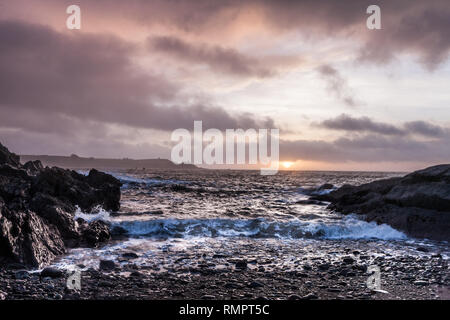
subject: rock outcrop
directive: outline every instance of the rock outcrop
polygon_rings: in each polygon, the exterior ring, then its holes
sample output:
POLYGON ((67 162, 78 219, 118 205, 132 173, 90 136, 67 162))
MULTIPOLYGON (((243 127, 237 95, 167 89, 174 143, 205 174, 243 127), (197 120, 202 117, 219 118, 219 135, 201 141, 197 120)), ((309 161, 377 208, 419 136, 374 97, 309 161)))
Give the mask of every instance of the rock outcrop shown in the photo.
POLYGON ((403 177, 380 180, 358 186, 345 185, 337 190, 327 194, 314 196, 313 199, 331 202, 330 208, 345 214, 355 213, 364 215, 365 220, 380 223, 385 223, 414 237, 450 241, 450 163, 431 167, 409 174, 403 177))
POLYGON ((88 212, 98 206, 102 206, 105 210, 118 211, 120 203, 120 181, 111 176, 93 169, 87 177, 74 171, 57 168, 44 168, 39 161, 31 161, 21 165, 19 157, 0 144, 0 262, 11 262, 20 263, 27 266, 40 267, 47 265, 58 255, 64 253, 67 247, 82 246, 96 246, 110 238, 110 233, 107 225, 99 221, 88 224, 82 221, 75 221, 74 217, 77 206, 84 211, 88 212))

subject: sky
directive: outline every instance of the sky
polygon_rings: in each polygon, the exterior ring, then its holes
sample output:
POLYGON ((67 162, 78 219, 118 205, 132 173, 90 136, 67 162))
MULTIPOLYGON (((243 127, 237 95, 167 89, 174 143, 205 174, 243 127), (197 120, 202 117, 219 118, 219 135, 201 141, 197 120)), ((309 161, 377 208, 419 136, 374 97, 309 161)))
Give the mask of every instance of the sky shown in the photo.
POLYGON ((103 0, 89 1, 37 0, 0 0, 0 142, 18 154, 47 154, 123 158, 169 158, 174 142, 170 139, 172 131, 179 128, 191 130, 195 120, 202 120, 204 129, 275 128, 280 129, 280 160, 299 170, 352 170, 409 171, 436 164, 450 162, 450 36, 450 2, 446 0, 416 1, 412 0, 380 1, 353 0, 341 1, 198 0, 194 1, 148 0, 103 0), (371 30, 366 27, 367 6, 377 4, 381 10, 381 30, 371 30), (68 30, 66 8, 73 4, 81 7, 81 30, 68 30))

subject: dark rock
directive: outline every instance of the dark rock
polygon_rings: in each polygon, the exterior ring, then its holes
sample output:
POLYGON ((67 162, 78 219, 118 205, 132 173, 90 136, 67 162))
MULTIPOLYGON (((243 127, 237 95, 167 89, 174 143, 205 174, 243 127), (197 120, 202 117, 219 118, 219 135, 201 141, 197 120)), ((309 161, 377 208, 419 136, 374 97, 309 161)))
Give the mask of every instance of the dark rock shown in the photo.
POLYGON ((109 175, 94 170, 86 177, 74 171, 57 168, 44 168, 39 161, 28 162, 22 166, 19 161, 19 157, 0 144, 0 261, 16 262, 27 266, 38 267, 48 265, 56 256, 64 253, 67 246, 76 246, 85 243, 93 246, 110 238, 108 227, 99 222, 88 226, 75 222, 73 218, 77 206, 89 213, 94 207, 101 206, 107 210, 118 210, 120 201, 120 181, 109 175))
POLYGON ((44 169, 43 165, 42 165, 41 161, 37 160, 33 161, 29 161, 27 162, 23 165, 23 169, 26 170, 29 175, 36 175, 44 169))
POLYGON ((247 285, 251 288, 255 288, 264 287, 264 284, 258 281, 253 281, 247 285))
POLYGON ((329 194, 316 195, 311 199, 331 202, 330 208, 345 214, 354 213, 363 214, 363 218, 367 221, 374 221, 379 224, 385 223, 414 237, 450 241, 450 164, 430 167, 407 175, 403 177, 380 180, 358 186, 345 185, 329 194))
POLYGON ((5 147, 0 143, 0 165, 7 164, 8 164, 15 167, 20 167, 20 157, 17 155, 13 153, 12 153, 5 147))
POLYGON ((328 204, 326 203, 321 201, 309 199, 305 200, 300 200, 296 202, 296 204, 309 205, 319 205, 324 206, 328 204))
POLYGON ((422 252, 426 252, 425 253, 429 252, 429 249, 425 247, 419 247, 415 250, 422 252))
POLYGON ((92 222, 85 227, 82 231, 82 239, 88 246, 92 247, 96 247, 100 244, 105 242, 111 239, 111 236, 108 224, 106 222, 99 220, 92 222))
POLYGON ((302 300, 300 299, 302 298, 297 295, 291 295, 286 299, 289 300, 302 300))
POLYGON ((130 259, 135 259, 140 257, 135 253, 133 252, 125 252, 127 253, 123 253, 122 256, 123 258, 130 259))
POLYGON ((355 261, 356 260, 351 257, 348 256, 343 258, 343 262, 346 264, 353 264, 355 261))
POLYGON ((107 210, 118 211, 120 207, 120 188, 122 185, 120 181, 112 176, 108 174, 92 169, 89 173, 87 178, 89 185, 93 187, 101 190, 101 193, 105 195, 103 199, 103 207, 107 210))
POLYGON ((100 260, 100 262, 99 266, 100 270, 109 271, 115 269, 116 265, 114 261, 108 260, 100 260))
POLYGON ((325 271, 329 269, 331 265, 328 263, 324 263, 319 265, 318 266, 319 270, 325 271))
POLYGON ((238 269, 246 269, 247 267, 247 261, 243 260, 242 260, 240 261, 239 261, 235 263, 235 267, 238 269))
POLYGON ((42 270, 40 275, 44 278, 46 277, 53 278, 59 278, 65 275, 63 271, 56 268, 48 267, 42 270))

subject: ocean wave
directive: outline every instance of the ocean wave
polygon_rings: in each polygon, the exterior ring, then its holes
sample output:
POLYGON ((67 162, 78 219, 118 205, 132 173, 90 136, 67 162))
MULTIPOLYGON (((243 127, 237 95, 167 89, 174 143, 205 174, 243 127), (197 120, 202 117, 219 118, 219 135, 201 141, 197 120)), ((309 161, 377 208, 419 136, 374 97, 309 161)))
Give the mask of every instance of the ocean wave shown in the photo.
MULTIPOLYGON (((157 185, 167 185, 178 184, 180 185, 189 183, 188 182, 179 180, 171 179, 167 180, 159 179, 144 178, 140 178, 130 175, 124 173, 120 173, 108 171, 104 172, 118 179, 123 185, 123 188, 126 188, 130 186, 130 184, 134 184, 157 185)), ((88 170, 77 170, 77 173, 88 176, 90 171, 88 170)))
POLYGON ((264 219, 161 219, 141 220, 113 222, 112 226, 118 226, 126 230, 130 236, 162 237, 175 238, 204 237, 240 237, 263 238, 294 239, 308 238, 325 239, 369 239, 392 240, 399 240, 407 238, 405 234, 392 228, 386 224, 378 225, 374 222, 367 222, 348 216, 339 221, 333 223, 295 221, 281 222, 277 221, 268 221, 264 219))
POLYGON ((76 220, 80 218, 90 223, 91 222, 98 220, 102 220, 106 222, 110 221, 110 213, 107 211, 100 207, 93 209, 94 213, 87 213, 83 212, 77 205, 74 219, 76 220))

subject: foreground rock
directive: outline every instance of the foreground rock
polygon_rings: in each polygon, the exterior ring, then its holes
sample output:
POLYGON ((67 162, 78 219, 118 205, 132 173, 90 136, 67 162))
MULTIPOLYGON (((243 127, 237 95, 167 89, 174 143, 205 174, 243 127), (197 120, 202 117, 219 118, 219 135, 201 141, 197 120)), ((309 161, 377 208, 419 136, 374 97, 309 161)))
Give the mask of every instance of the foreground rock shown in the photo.
POLYGON ((65 252, 66 247, 81 246, 95 246, 110 238, 109 229, 101 223, 97 222, 89 224, 74 220, 74 216, 77 206, 84 211, 90 211, 99 205, 105 209, 114 211, 119 209, 121 183, 113 177, 93 169, 88 176, 81 175, 74 171, 57 168, 44 168, 39 161, 28 162, 21 166, 18 156, 10 152, 0 144, 0 263, 20 263, 27 266, 39 267, 49 264, 55 256, 65 252))
POLYGON ((414 237, 427 238, 437 240, 450 240, 450 165, 438 165, 414 172, 403 177, 376 181, 358 186, 345 185, 335 191, 326 194, 314 196, 313 199, 331 202, 330 208, 345 214, 355 213, 362 214, 367 221, 375 221, 379 223, 385 223, 414 237))

